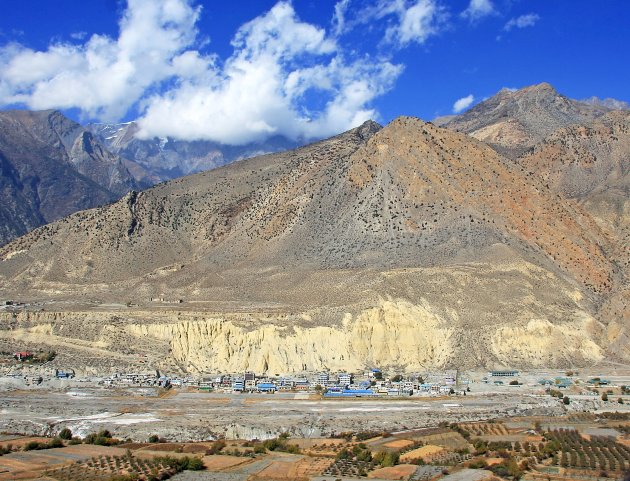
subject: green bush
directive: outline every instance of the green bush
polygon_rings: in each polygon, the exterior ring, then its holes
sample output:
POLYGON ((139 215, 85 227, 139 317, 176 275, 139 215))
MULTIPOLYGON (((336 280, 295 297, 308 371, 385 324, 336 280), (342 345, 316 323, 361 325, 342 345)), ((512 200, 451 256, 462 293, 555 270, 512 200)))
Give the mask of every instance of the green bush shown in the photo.
POLYGON ((399 454, 395 452, 386 452, 380 451, 373 457, 374 461, 379 464, 383 467, 391 467, 396 465, 399 461, 399 454))
POLYGON ((221 440, 218 440, 213 443, 212 443, 211 447, 207 450, 207 454, 212 455, 217 454, 222 451, 225 447, 226 445, 225 441, 221 440))
POLYGON ((383 434, 381 432, 371 431, 362 431, 355 434, 355 437, 357 441, 364 441, 379 436, 383 434))
POLYGON ((275 438, 263 441, 262 446, 265 450, 271 451, 288 452, 294 454, 298 454, 300 451, 299 446, 292 444, 287 443, 288 434, 285 437, 275 438))
POLYGON ((72 433, 70 429, 69 428, 65 428, 61 430, 59 434, 59 438, 65 440, 71 440, 72 438, 72 433))
POLYGON ((43 442, 31 441, 24 445, 23 450, 25 451, 36 450, 40 450, 64 447, 63 443, 60 438, 57 437, 48 442, 43 442))
POLYGON ((117 439, 112 437, 112 433, 107 430, 102 430, 97 433, 91 433, 86 436, 83 443, 105 446, 111 446, 119 444, 121 442, 117 439))
POLYGON ((57 437, 53 438, 47 445, 48 448, 57 448, 64 447, 64 445, 61 439, 57 437))
POLYGON ((188 458, 189 460, 185 468, 186 470, 195 471, 205 470, 205 466, 202 460, 198 458, 194 457, 192 458, 188 458))
POLYGON ((487 464, 485 460, 481 459, 474 461, 469 464, 468 467, 472 469, 485 469, 487 466, 487 464))
POLYGON ((344 448, 338 452, 336 456, 336 460, 341 460, 352 459, 353 455, 352 454, 347 448, 344 448))
POLYGON ((168 467, 174 469, 177 473, 185 470, 195 471, 204 470, 205 468, 202 460, 198 458, 185 456, 180 458, 176 458, 169 456, 164 456, 162 457, 155 457, 154 460, 156 463, 161 464, 168 467))

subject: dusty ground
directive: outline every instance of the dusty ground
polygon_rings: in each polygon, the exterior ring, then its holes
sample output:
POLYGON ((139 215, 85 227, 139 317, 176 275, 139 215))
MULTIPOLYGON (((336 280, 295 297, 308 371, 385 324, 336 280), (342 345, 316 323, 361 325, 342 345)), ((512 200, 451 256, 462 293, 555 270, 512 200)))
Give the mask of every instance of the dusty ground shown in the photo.
POLYGON ((66 426, 80 436, 102 429, 108 429, 118 437, 143 442, 152 434, 157 433, 170 441, 208 440, 220 436, 237 439, 270 438, 284 431, 293 432, 298 437, 317 437, 356 429, 380 431, 398 431, 436 425, 441 421, 472 421, 503 416, 564 413, 563 409, 556 400, 546 397, 500 394, 460 397, 455 404, 428 398, 391 399, 309 400, 294 399, 294 395, 277 394, 255 403, 247 402, 246 396, 177 391, 173 396, 157 397, 151 389, 114 390, 103 388, 74 388, 70 390, 48 391, 39 390, 0 392, 0 432, 17 432, 35 435, 54 434, 66 426))

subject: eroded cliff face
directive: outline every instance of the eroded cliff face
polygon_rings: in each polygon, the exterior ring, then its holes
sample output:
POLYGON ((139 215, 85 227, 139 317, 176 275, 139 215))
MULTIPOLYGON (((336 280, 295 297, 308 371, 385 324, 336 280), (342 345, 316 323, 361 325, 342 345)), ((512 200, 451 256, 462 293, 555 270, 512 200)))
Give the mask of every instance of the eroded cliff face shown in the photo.
POLYGON ((192 370, 221 371, 235 372, 245 370, 274 373, 322 369, 355 371, 370 366, 395 366, 412 371, 428 366, 444 366, 452 355, 453 349, 450 339, 454 328, 446 327, 453 322, 433 312, 429 304, 414 305, 406 301, 383 301, 381 305, 363 311, 356 315, 346 314, 339 325, 310 327, 265 325, 249 330, 232 322, 217 318, 200 321, 186 321, 169 324, 129 325, 126 330, 134 337, 153 337, 170 342, 172 357, 192 370))
POLYGON ((598 338, 604 330, 603 326, 590 317, 586 316, 581 320, 555 325, 545 319, 533 319, 524 326, 504 326, 497 329, 492 339, 491 349, 497 359, 511 360, 514 365, 522 364, 529 364, 538 367, 557 365, 566 365, 581 364, 602 360, 604 356, 604 350, 593 340, 598 338))
POLYGON ((70 313, 24 312, 15 315, 1 314, 0 343, 57 350, 59 367, 71 367, 79 372, 94 373, 125 369, 155 369, 195 373, 251 371, 272 374, 317 370, 358 371, 375 366, 410 372, 427 369, 511 366, 522 368, 588 366, 603 360, 609 348, 619 345, 619 340, 628 337, 623 327, 615 323, 605 326, 574 304, 564 322, 532 315, 524 310, 521 315, 498 324, 487 325, 469 318, 464 307, 443 309, 422 298, 414 303, 400 298, 381 299, 376 305, 351 312, 339 311, 337 321, 331 319, 325 324, 312 313, 302 313, 291 319, 284 315, 249 315, 142 311, 125 313, 85 312, 70 313))

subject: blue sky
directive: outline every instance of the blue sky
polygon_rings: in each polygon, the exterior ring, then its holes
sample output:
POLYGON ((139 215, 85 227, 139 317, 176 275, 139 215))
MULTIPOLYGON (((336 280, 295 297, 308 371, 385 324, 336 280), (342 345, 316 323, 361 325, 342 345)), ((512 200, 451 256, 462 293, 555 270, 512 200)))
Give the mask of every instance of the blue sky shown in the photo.
POLYGON ((629 82, 630 74, 630 2, 623 0, 600 2, 580 0, 320 0, 215 2, 196 0, 55 0, 3 0, 0 21, 0 105, 4 108, 58 108, 79 121, 124 121, 139 118, 143 136, 169 135, 181 138, 205 138, 231 144, 257 141, 278 133, 292 137, 321 137, 331 135, 371 118, 385 123, 402 114, 429 119, 471 106, 505 87, 518 88, 547 80, 565 95, 578 99, 593 96, 630 100, 629 82))

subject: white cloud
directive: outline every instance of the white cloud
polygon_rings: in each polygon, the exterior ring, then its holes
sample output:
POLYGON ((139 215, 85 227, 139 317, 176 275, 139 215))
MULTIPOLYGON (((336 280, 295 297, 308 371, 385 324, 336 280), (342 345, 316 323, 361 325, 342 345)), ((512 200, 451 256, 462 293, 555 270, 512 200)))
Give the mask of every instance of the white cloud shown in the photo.
POLYGON ((127 8, 120 22, 120 31, 117 40, 101 35, 94 35, 82 45, 54 43, 45 51, 35 51, 16 44, 0 49, 0 104, 21 104, 34 109, 61 108, 80 108, 87 116, 109 120, 116 119, 125 114, 150 86, 177 74, 173 62, 184 49, 193 42, 196 35, 195 26, 200 10, 191 6, 186 0, 129 0, 127 8))
POLYGON ((417 0, 410 3, 403 0, 381 0, 376 15, 378 19, 391 15, 397 16, 397 21, 387 28, 385 36, 386 41, 397 43, 401 48, 411 43, 424 44, 429 37, 439 34, 446 17, 446 13, 438 4, 436 0, 417 0))
POLYGON ((467 96, 459 99, 453 104, 453 113, 458 114, 463 111, 470 107, 474 101, 474 96, 471 94, 467 96))
POLYGON ((505 24, 504 29, 505 31, 509 31, 515 28, 524 28, 533 26, 537 23, 540 18, 540 16, 534 13, 530 13, 511 19, 505 24))
POLYGON ((437 18, 439 14, 439 10, 434 1, 430 0, 419 0, 413 5, 402 12, 400 16, 400 25, 397 27, 396 32, 400 44, 405 45, 411 42, 424 43, 428 37, 436 34, 438 30, 437 23, 437 18))
MULTIPOLYGON (((46 51, 35 51, 15 43, 0 48, 0 105, 21 104, 33 109, 60 108, 79 108, 85 117, 107 121, 117 120, 136 108, 141 114, 139 121, 142 136, 172 136, 187 139, 208 139, 233 144, 261 140, 272 134, 282 134, 291 137, 319 137, 337 133, 378 115, 369 104, 391 87, 403 68, 390 62, 365 57, 351 60, 324 29, 299 21, 290 2, 279 2, 268 12, 241 26, 232 41, 234 53, 223 61, 214 55, 202 53, 196 25, 201 10, 189 0, 130 0, 121 20, 118 39, 95 34, 82 44, 52 43, 46 51), (317 110, 309 112, 305 98, 316 94, 324 102, 317 110)), ((335 11, 339 33, 344 27, 344 0, 335 11)))
POLYGON ((338 36, 345 32, 346 28, 346 16, 348 8, 350 4, 350 0, 340 0, 335 4, 333 17, 331 22, 332 24, 333 35, 338 36))
POLYGON ((443 28, 448 16, 446 10, 438 4, 438 0, 376 0, 372 2, 356 2, 355 8, 351 10, 350 5, 353 0, 340 0, 335 6, 335 11, 332 22, 334 34, 338 36, 359 26, 368 25, 372 28, 384 28, 384 43, 402 48, 412 43, 423 44, 432 36, 439 34, 443 28))
POLYGON ((492 3, 491 0, 470 0, 469 6, 460 14, 463 17, 468 19, 469 21, 474 22, 486 16, 495 14, 496 12, 492 3))
POLYGON ((367 58, 348 62, 333 40, 327 38, 324 30, 300 21, 290 3, 279 3, 267 13, 242 26, 237 33, 233 42, 235 51, 222 68, 209 71, 203 82, 187 80, 168 92, 149 98, 146 104, 146 113, 140 121, 141 137, 172 135, 184 139, 205 138, 231 144, 238 144, 260 140, 274 134, 281 134, 294 138, 303 137, 310 138, 331 135, 350 128, 378 115, 376 111, 368 107, 369 103, 390 88, 403 69, 388 62, 379 63, 367 58), (309 112, 303 101, 305 95, 312 92, 328 100, 320 111, 309 112), (303 67, 302 59, 309 59, 311 66, 303 67))

